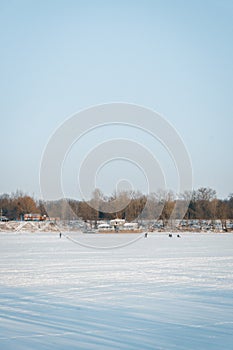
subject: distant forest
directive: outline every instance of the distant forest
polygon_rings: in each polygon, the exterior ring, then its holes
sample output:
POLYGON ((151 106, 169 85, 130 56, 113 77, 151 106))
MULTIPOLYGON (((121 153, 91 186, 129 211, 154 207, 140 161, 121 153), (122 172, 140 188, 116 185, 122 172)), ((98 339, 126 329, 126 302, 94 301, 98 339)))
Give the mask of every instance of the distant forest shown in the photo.
POLYGON ((22 220, 24 215, 30 213, 36 213, 53 217, 58 217, 62 220, 71 220, 79 218, 85 221, 91 220, 93 221, 113 219, 117 217, 126 219, 127 221, 140 220, 162 220, 164 227, 167 224, 173 211, 173 218, 180 218, 182 214, 178 211, 188 203, 187 209, 185 213, 184 219, 189 220, 220 220, 223 222, 228 219, 233 219, 233 194, 230 194, 227 199, 218 199, 215 190, 206 187, 202 187, 192 192, 186 192, 178 196, 170 191, 160 191, 146 195, 139 192, 123 192, 109 196, 105 196, 97 188, 93 193, 92 198, 88 201, 69 199, 62 199, 55 201, 45 202, 41 200, 38 201, 30 196, 19 191, 11 194, 2 194, 0 197, 0 203, 1 217, 5 216, 10 220, 22 220), (119 206, 125 209, 118 210, 119 206), (128 205, 123 206, 124 202, 128 205), (174 207, 176 211, 174 214, 174 207))

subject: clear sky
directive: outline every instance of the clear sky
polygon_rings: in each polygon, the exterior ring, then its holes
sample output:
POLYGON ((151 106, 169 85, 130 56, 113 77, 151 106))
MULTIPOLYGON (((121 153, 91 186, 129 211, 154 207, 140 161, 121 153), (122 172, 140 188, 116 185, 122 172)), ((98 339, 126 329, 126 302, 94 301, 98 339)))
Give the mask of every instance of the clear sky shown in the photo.
MULTIPOLYGON (((42 153, 51 134, 66 118, 80 110, 96 104, 112 102, 129 102, 148 107, 162 114, 175 128, 181 136, 189 152, 192 161, 194 178, 194 187, 207 186, 216 189, 218 196, 224 198, 233 191, 233 163, 232 159, 233 143, 233 2, 229 0, 203 0, 183 1, 179 0, 107 1, 49 0, 31 1, 1 0, 0 5, 0 80, 1 156, 0 193, 10 192, 20 189, 32 195, 39 196, 39 170, 42 153)), ((106 168, 105 172, 111 175, 111 169, 106 168)), ((72 196, 71 189, 67 188, 68 195, 72 196)), ((70 171, 65 171, 68 181, 70 171)))

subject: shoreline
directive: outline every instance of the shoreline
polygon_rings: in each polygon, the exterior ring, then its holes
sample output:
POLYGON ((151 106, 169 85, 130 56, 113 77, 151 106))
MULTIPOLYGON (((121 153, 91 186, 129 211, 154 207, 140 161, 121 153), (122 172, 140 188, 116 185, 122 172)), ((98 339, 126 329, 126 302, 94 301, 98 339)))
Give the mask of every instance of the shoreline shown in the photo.
POLYGON ((0 222, 0 232, 10 232, 14 233, 21 232, 41 233, 44 232, 55 233, 64 232, 81 233, 85 235, 96 234, 101 234, 108 235, 113 234, 117 235, 132 234, 142 234, 146 232, 150 235, 153 234, 161 234, 170 232, 175 234, 196 233, 200 233, 205 234, 209 233, 216 234, 229 234, 233 233, 233 229, 229 228, 227 231, 222 229, 200 229, 188 227, 182 228, 178 227, 174 227, 156 228, 152 231, 151 229, 145 227, 145 229, 142 228, 133 230, 126 229, 117 231, 111 230, 91 230, 87 231, 82 227, 66 222, 40 221, 10 221, 6 222, 0 222))

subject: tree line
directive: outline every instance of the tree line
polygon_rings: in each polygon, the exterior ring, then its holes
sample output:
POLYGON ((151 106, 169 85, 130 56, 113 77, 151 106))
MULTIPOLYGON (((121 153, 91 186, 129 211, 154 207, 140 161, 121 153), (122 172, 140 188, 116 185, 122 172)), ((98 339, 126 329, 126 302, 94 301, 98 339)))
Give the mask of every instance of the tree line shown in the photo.
POLYGON ((36 213, 54 217, 58 217, 62 220, 72 220, 78 218, 87 221, 109 220, 117 217, 125 219, 128 221, 141 220, 161 220, 165 227, 171 219, 171 214, 173 219, 184 217, 187 220, 222 220, 233 219, 233 194, 230 194, 227 199, 221 199, 217 198, 216 191, 210 188, 202 187, 192 192, 186 192, 176 197, 172 191, 160 191, 146 195, 139 192, 122 192, 109 196, 105 196, 98 188, 94 191, 92 197, 89 201, 85 201, 72 199, 62 199, 55 201, 47 201, 37 200, 28 195, 18 191, 11 194, 2 194, 0 197, 0 204, 1 216, 5 216, 11 220, 22 220, 24 215, 30 213, 36 213), (188 203, 184 216, 181 209, 188 203))

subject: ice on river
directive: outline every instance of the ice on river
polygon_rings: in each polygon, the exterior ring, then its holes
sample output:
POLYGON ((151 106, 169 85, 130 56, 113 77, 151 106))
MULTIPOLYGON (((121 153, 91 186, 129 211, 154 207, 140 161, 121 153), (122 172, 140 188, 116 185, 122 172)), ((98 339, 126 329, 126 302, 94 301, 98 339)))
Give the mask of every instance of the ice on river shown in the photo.
POLYGON ((184 234, 178 239, 175 234, 171 239, 167 234, 149 234, 147 238, 142 237, 135 242, 118 249, 97 249, 102 247, 120 246, 139 236, 114 234, 78 234, 74 238, 79 244, 53 233, 0 233, 0 348, 5 350, 12 349, 33 349, 37 350, 52 349, 60 350, 81 349, 139 349, 168 350, 172 349, 225 350, 232 349, 233 335, 233 234, 184 234))

